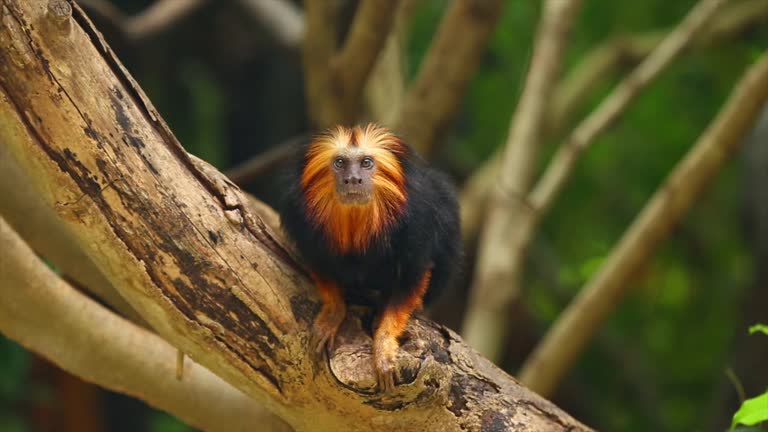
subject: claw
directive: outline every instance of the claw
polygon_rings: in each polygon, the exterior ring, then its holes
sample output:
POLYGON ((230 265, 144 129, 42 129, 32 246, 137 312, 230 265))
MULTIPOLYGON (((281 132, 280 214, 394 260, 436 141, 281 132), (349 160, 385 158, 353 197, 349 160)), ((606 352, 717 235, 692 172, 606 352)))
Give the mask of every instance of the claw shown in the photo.
POLYGON ((390 392, 394 390, 397 383, 400 379, 400 373, 396 362, 397 344, 393 347, 385 345, 374 348, 374 365, 377 381, 380 391, 385 392, 390 392))
POLYGON ((345 310, 342 308, 324 308, 320 312, 317 317, 314 325, 315 329, 312 338, 311 343, 316 353, 320 355, 328 348, 332 348, 335 344, 336 336, 345 316, 345 310))

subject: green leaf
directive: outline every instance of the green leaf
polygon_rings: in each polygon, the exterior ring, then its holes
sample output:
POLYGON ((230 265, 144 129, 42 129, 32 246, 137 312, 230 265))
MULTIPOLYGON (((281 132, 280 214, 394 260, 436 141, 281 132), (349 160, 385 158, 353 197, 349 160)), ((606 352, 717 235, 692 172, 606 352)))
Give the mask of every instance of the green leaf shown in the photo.
POLYGON ((768 335, 768 325, 762 324, 758 324, 754 325, 749 328, 749 332, 750 334, 754 334, 760 332, 764 333, 764 334, 768 335))
POLYGON ((750 426, 766 421, 768 421, 768 391, 762 395, 751 399, 745 400, 738 411, 733 415, 732 426, 731 431, 738 424, 742 424, 750 426))

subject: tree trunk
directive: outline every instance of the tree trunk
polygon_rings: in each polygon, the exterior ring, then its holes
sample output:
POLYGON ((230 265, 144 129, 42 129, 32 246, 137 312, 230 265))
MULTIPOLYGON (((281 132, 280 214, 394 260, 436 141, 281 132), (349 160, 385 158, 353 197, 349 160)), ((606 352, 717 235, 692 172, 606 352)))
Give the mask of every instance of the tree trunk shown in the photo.
POLYGON ((73 2, 62 0, 0 0, 0 143, 6 156, 16 160, 63 223, 50 228, 65 230, 121 296, 162 337, 291 424, 296 430, 361 431, 392 430, 410 431, 507 430, 531 431, 590 430, 550 403, 531 392, 462 343, 454 333, 425 319, 412 320, 400 357, 404 380, 391 395, 377 392, 372 366, 370 338, 362 329, 359 310, 347 320, 329 359, 316 359, 307 345, 318 302, 303 272, 268 221, 275 217, 265 206, 252 206, 237 188, 213 168, 188 155, 84 14, 73 2))

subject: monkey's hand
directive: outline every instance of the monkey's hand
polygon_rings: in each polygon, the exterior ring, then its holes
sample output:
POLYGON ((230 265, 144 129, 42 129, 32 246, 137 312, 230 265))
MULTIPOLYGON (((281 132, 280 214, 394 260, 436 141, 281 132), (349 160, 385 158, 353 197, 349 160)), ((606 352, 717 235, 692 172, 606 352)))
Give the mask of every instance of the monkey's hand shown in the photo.
POLYGON ((396 336, 392 334, 388 334, 380 329, 374 336, 373 345, 374 368, 376 373, 378 385, 381 391, 388 392, 393 390, 396 384, 400 379, 399 369, 396 361, 397 353, 399 348, 396 336))
POLYGON ((314 322, 314 329, 311 343, 316 353, 322 354, 326 347, 333 347, 338 330, 344 319, 346 314, 346 304, 341 290, 337 284, 319 277, 317 275, 313 275, 319 293, 322 300, 322 307, 314 322))
POLYGON ((335 338, 339 328, 344 319, 346 312, 346 307, 342 301, 337 303, 325 303, 315 320, 312 343, 317 354, 321 354, 325 349, 333 347, 335 343, 335 338))

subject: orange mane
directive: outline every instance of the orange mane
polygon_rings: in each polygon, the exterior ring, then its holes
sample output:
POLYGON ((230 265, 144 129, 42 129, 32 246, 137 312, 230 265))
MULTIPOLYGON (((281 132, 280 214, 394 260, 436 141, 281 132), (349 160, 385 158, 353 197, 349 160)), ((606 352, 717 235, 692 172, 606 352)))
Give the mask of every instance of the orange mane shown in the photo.
POLYGON ((348 128, 339 126, 320 136, 311 143, 305 156, 305 166, 302 173, 301 180, 309 219, 322 229, 335 251, 341 253, 364 252, 374 239, 390 228, 403 213, 406 201, 405 178, 402 165, 398 156, 406 152, 405 146, 400 139, 385 129, 373 124, 348 128), (363 205, 344 205, 337 200, 334 177, 330 167, 337 154, 349 145, 365 149, 367 154, 375 160, 376 170, 372 178, 373 186, 373 197, 370 203, 363 205))

